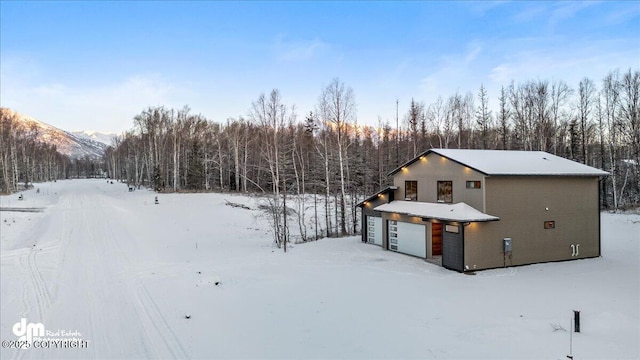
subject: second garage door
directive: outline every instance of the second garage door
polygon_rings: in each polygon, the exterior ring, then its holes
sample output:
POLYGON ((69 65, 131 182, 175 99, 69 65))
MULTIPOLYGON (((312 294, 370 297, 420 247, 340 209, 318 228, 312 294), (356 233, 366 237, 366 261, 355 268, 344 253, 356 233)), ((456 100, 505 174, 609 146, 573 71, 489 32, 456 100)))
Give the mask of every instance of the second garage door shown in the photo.
POLYGON ((378 245, 382 245, 382 217, 367 216, 367 242, 378 245))
POLYGON ((400 222, 393 220, 388 220, 388 228, 389 250, 395 251, 419 257, 426 258, 426 231, 424 225, 410 223, 400 222))

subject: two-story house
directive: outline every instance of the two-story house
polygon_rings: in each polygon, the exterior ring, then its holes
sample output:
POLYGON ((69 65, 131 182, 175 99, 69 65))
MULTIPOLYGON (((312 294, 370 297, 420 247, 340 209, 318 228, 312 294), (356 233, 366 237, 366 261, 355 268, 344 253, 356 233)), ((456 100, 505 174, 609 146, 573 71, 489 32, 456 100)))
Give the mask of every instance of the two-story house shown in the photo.
POLYGON ((609 174, 603 171, 541 151, 464 150, 460 149, 430 149, 391 172, 394 184, 369 197, 357 205, 362 209, 362 241, 379 245, 384 249, 420 257, 460 272, 544 262, 600 257, 600 228, 599 179, 609 174))

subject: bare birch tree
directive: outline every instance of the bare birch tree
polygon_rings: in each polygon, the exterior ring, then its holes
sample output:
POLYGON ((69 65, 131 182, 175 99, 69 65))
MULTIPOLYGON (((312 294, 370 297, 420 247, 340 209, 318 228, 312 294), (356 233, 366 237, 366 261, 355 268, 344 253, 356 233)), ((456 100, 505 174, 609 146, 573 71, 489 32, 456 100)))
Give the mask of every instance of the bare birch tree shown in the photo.
POLYGON ((349 145, 350 139, 348 135, 348 127, 354 120, 356 113, 356 106, 353 91, 350 87, 346 87, 340 80, 336 78, 322 90, 319 100, 318 106, 322 120, 331 123, 335 129, 337 137, 337 144, 340 179, 340 230, 342 235, 348 234, 346 219, 346 202, 345 175, 346 149, 349 145))
POLYGON ((481 83, 480 89, 478 93, 478 99, 479 103, 478 107, 476 111, 476 122, 479 129, 481 139, 480 143, 482 149, 487 149, 489 145, 489 133, 492 126, 492 116, 491 112, 488 107, 488 103, 489 99, 485 88, 481 83))
POLYGON ((587 143, 589 142, 589 138, 592 122, 592 118, 591 120, 594 105, 595 87, 593 81, 588 78, 584 78, 579 82, 578 95, 579 97, 577 106, 580 134, 580 145, 581 155, 580 159, 584 164, 588 163, 587 143))

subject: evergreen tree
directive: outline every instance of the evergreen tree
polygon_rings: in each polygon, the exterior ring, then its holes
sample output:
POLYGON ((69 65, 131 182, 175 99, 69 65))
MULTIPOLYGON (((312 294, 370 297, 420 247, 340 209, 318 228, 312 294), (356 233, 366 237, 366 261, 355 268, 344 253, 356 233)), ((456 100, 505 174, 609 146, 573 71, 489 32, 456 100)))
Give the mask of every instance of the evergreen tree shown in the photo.
POLYGON ((152 184, 154 191, 159 191, 163 190, 164 186, 163 187, 161 172, 160 167, 157 165, 153 167, 152 184))
POLYGON ((203 161, 204 155, 200 143, 196 140, 192 141, 191 151, 188 158, 187 184, 186 188, 194 190, 201 189, 204 187, 205 177, 205 169, 203 161))

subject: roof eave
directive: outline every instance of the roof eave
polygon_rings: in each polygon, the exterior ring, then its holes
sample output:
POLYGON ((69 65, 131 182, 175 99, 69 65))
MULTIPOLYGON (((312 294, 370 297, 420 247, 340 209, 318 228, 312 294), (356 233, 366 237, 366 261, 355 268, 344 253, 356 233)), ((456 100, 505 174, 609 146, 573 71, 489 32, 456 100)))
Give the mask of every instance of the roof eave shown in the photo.
POLYGON ((473 218, 469 219, 469 218, 464 219, 458 218, 453 218, 434 216, 426 216, 409 212, 403 211, 375 210, 377 211, 389 213, 398 214, 404 215, 412 217, 417 217, 423 219, 433 219, 441 221, 449 221, 462 223, 469 222, 486 222, 499 221, 501 218, 493 216, 491 218, 481 219, 473 218))
POLYGON ((457 219, 453 218, 437 217, 424 217, 424 216, 420 218, 427 219, 433 219, 443 221, 449 221, 462 223, 473 222, 485 222, 500 221, 500 218, 482 219, 457 219))
POLYGON ((406 162, 387 174, 387 176, 392 176, 399 172, 403 168, 411 165, 422 157, 427 156, 431 153, 435 153, 442 157, 443 157, 462 166, 469 168, 475 171, 488 176, 492 174, 490 174, 461 162, 457 160, 445 155, 438 152, 437 149, 429 149, 420 154, 412 159, 406 162))
POLYGON ((472 222, 485 222, 500 221, 500 218, 482 219, 468 219, 452 218, 432 216, 431 217, 422 215, 414 214, 406 212, 400 212, 390 211, 378 210, 382 212, 394 213, 408 216, 413 217, 418 217, 424 220, 427 219, 432 219, 442 221, 448 221, 461 223, 472 222))
POLYGON ((490 173, 485 175, 492 176, 510 176, 543 177, 592 177, 611 176, 607 171, 603 173, 549 173, 543 174, 537 173, 539 174, 515 173, 490 173))
POLYGON ((388 186, 383 189, 366 198, 360 202, 355 205, 355 207, 363 207, 365 203, 374 199, 378 197, 379 194, 382 194, 397 190, 399 188, 396 186, 388 186))
POLYGON ((395 169, 388 173, 387 176, 392 176, 398 172, 403 168, 407 166, 409 166, 415 162, 423 156, 427 156, 428 154, 432 152, 432 149, 429 149, 418 155, 412 159, 402 164, 395 169))
POLYGON ((392 176, 401 171, 403 168, 411 165, 417 161, 422 157, 434 153, 449 160, 478 172, 486 176, 552 176, 557 177, 564 176, 569 177, 573 176, 580 177, 603 177, 610 176, 609 172, 603 171, 600 173, 584 173, 570 174, 564 173, 532 174, 504 173, 495 173, 483 171, 467 164, 459 161, 439 152, 438 149, 430 149, 423 152, 412 159, 404 163, 387 174, 387 176, 392 176))

